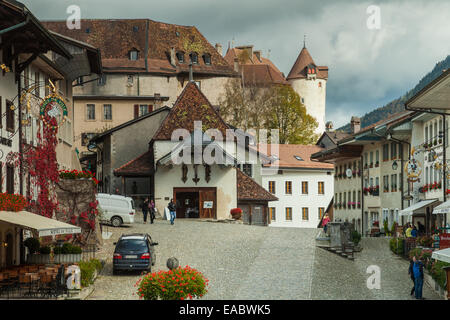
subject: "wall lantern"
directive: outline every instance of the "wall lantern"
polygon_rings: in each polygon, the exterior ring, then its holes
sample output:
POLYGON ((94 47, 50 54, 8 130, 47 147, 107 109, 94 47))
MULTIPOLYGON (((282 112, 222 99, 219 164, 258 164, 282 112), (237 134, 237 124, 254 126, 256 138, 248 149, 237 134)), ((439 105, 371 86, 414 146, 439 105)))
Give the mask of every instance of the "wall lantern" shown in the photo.
POLYGON ((398 166, 397 161, 394 161, 392 165, 392 169, 395 170, 397 170, 398 166))

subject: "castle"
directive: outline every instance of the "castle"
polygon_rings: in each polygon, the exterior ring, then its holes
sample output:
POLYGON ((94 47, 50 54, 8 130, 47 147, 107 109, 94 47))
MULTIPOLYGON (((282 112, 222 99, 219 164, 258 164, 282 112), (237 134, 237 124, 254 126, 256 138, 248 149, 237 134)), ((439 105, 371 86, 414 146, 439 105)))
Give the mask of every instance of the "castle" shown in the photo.
POLYGON ((238 46, 228 49, 224 58, 233 68, 237 72, 242 69, 243 78, 247 81, 251 79, 255 80, 259 83, 288 84, 298 93, 309 114, 315 118, 318 122, 317 134, 322 134, 325 130, 326 98, 326 84, 328 77, 328 67, 316 65, 309 52, 304 44, 302 49, 289 73, 287 77, 278 69, 272 61, 267 58, 262 57, 260 50, 253 50, 253 45, 238 46))

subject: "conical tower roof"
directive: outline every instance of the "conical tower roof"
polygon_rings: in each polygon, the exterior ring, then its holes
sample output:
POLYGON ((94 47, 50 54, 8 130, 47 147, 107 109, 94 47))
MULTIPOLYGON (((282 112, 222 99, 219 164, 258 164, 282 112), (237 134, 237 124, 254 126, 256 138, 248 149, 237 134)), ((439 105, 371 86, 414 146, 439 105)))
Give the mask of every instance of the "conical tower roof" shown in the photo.
POLYGON ((288 75, 287 80, 295 79, 300 78, 306 78, 307 74, 306 75, 305 69, 308 65, 312 64, 312 65, 316 66, 309 52, 305 46, 304 46, 299 55, 291 70, 288 75))

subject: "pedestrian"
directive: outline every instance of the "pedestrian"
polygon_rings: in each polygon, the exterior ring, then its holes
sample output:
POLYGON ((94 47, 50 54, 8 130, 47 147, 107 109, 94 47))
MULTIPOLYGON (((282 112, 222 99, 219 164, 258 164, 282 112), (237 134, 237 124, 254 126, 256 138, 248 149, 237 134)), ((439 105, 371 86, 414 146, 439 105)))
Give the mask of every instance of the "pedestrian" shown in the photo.
POLYGON ((322 223, 323 229, 325 234, 327 234, 327 226, 330 221, 330 219, 327 213, 326 213, 324 217, 323 218, 322 223))
POLYGON ((411 233, 413 229, 412 228, 410 224, 408 224, 407 227, 405 234, 407 238, 408 238, 412 237, 411 233))
POLYGON ((415 289, 415 298, 418 299, 423 300, 424 298, 422 297, 423 281, 424 276, 423 269, 423 264, 421 261, 417 260, 415 256, 413 256, 413 265, 412 267, 414 276, 415 286, 414 291, 415 289))
POLYGON ((151 223, 152 225, 155 218, 155 204, 153 200, 154 199, 152 199, 149 204, 149 210, 151 223))
POLYGON ((410 259, 410 263, 409 267, 408 272, 413 283, 413 286, 410 293, 411 297, 414 294, 415 290, 415 286, 414 271, 413 269, 414 261, 413 259, 410 259))
POLYGON ((145 225, 147 221, 147 217, 149 209, 149 199, 150 198, 146 197, 141 207, 142 209, 144 221, 144 223, 145 225))
POLYGON ((411 231, 411 237, 416 238, 417 238, 418 234, 418 233, 417 229, 415 225, 413 225, 413 227, 411 231))
POLYGON ((176 205, 173 201, 173 199, 172 198, 168 204, 168 208, 170 212, 170 217, 171 225, 173 225, 176 217, 176 205))

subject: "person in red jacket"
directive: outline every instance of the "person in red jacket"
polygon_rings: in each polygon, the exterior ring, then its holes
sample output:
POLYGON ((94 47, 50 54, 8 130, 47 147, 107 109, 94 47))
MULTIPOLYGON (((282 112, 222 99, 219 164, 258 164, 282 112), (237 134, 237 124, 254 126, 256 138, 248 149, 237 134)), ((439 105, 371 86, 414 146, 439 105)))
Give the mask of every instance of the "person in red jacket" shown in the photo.
POLYGON ((322 223, 323 229, 326 235, 327 231, 327 225, 330 221, 330 219, 328 215, 329 214, 325 214, 325 215, 322 220, 322 223))

